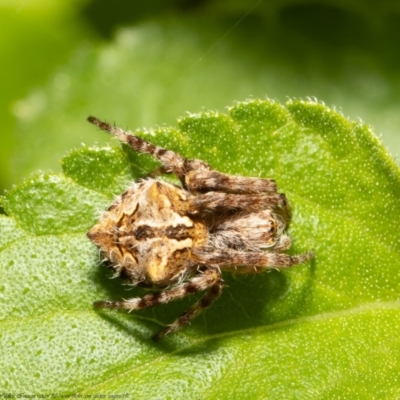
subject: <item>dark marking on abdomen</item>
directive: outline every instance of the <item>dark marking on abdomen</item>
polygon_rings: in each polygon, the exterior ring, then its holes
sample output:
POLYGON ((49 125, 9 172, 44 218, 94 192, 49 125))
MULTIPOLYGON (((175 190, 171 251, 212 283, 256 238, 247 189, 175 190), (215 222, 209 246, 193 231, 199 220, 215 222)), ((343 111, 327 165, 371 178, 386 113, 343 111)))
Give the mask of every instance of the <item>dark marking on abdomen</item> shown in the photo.
POLYGON ((139 225, 132 233, 133 235, 138 241, 143 240, 150 239, 158 236, 157 233, 157 229, 148 225, 139 225))
POLYGON ((191 232, 193 228, 187 226, 183 224, 179 224, 176 226, 168 226, 165 230, 165 235, 167 238, 179 240, 183 240, 187 238, 191 238, 193 237, 193 233, 191 232))

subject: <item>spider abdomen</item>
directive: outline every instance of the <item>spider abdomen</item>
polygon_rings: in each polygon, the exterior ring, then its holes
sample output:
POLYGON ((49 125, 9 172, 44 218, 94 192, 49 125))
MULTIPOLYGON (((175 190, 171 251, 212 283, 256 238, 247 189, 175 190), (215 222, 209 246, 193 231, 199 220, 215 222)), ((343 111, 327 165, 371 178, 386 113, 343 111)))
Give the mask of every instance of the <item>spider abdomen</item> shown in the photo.
POLYGON ((119 197, 115 201, 104 214, 100 221, 89 231, 88 236, 101 250, 102 255, 108 260, 117 273, 133 284, 139 283, 146 287, 163 287, 177 281, 190 272, 192 264, 190 260, 190 250, 193 245, 201 245, 206 243, 208 235, 204 222, 199 217, 187 215, 189 193, 178 187, 165 182, 152 179, 148 179, 135 184, 119 197))

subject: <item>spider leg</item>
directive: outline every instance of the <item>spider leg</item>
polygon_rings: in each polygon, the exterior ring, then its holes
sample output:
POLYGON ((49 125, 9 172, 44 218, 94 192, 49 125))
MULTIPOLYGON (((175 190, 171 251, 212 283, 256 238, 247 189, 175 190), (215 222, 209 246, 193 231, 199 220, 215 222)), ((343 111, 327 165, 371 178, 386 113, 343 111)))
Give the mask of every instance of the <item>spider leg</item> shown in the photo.
POLYGON ((137 151, 144 154, 148 154, 159 160, 163 164, 162 171, 168 173, 175 173, 179 178, 183 179, 185 173, 187 161, 185 158, 174 152, 155 145, 131 133, 106 122, 101 121, 95 117, 91 116, 87 120, 100 128, 108 132, 118 138, 122 142, 127 144, 132 148, 137 151))
MULTIPOLYGON (((291 266, 304 263, 314 257, 314 252, 312 251, 299 255, 292 256, 285 254, 274 252, 244 252, 231 250, 227 251, 216 250, 209 246, 204 246, 196 249, 192 249, 192 260, 199 263, 210 264, 223 268, 232 266, 251 267, 251 268, 256 267, 256 272, 260 272, 266 269, 283 269, 291 267, 291 266)), ((248 272, 248 269, 242 267, 242 272, 248 272)))
POLYGON ((167 335, 178 330, 182 327, 188 324, 205 309, 209 307, 220 295, 222 291, 223 287, 223 281, 218 270, 213 268, 205 271, 211 278, 208 285, 209 289, 200 300, 193 305, 190 309, 185 312, 171 324, 162 330, 152 337, 153 341, 157 341, 163 338, 167 335))
POLYGON ((172 289, 146 295, 141 298, 135 298, 118 301, 98 301, 94 302, 94 306, 98 308, 105 308, 126 309, 130 311, 138 309, 149 308, 160 304, 164 304, 174 300, 180 299, 190 294, 209 289, 205 296, 189 310, 186 312, 172 324, 158 334, 154 336, 154 340, 158 340, 170 333, 177 330, 184 325, 187 324, 205 308, 209 306, 220 294, 223 285, 220 273, 217 269, 210 268, 192 278, 188 281, 172 289))
POLYGON ((185 182, 189 190, 200 191, 216 190, 229 193, 254 193, 277 192, 277 187, 275 182, 273 179, 257 178, 234 176, 222 173, 212 170, 190 170, 185 178, 185 182))
POLYGON ((213 211, 218 208, 225 209, 255 211, 273 207, 280 207, 283 214, 290 214, 290 207, 285 195, 281 193, 272 192, 260 194, 235 194, 211 191, 207 193, 195 196, 189 199, 189 212, 194 214, 204 210, 208 210, 213 211))

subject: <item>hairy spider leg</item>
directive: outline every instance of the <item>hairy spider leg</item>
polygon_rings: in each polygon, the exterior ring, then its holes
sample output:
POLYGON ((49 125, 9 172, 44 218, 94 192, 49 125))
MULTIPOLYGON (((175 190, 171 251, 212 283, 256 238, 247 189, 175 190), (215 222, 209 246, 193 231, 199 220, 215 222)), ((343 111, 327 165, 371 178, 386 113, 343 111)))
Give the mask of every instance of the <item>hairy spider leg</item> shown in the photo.
POLYGON ((162 171, 166 173, 174 173, 182 180, 186 172, 186 168, 187 160, 183 157, 171 150, 168 150, 155 145, 146 140, 132 134, 132 133, 110 124, 102 121, 95 117, 91 116, 88 117, 88 121, 118 138, 122 142, 127 144, 135 150, 141 153, 150 155, 156 158, 163 164, 162 171))
POLYGON ((219 189, 217 190, 230 193, 247 193, 276 192, 277 188, 275 181, 273 179, 240 177, 225 174, 212 170, 208 164, 200 160, 195 159, 191 160, 185 158, 171 150, 168 150, 155 145, 146 140, 132 134, 132 133, 110 124, 102 121, 95 117, 91 116, 87 120, 102 129, 110 133, 140 153, 148 154, 159 160, 163 165, 159 172, 176 174, 189 189, 202 191, 219 189))
POLYGON ((135 298, 118 301, 98 301, 94 302, 94 306, 98 308, 105 308, 126 309, 130 311, 138 309, 149 308, 161 304, 180 299, 188 295, 209 289, 203 297, 192 307, 165 329, 153 336, 153 340, 159 340, 170 333, 175 331, 187 324, 203 310, 208 307, 217 299, 221 292, 223 287, 223 282, 219 270, 212 268, 207 268, 206 270, 192 278, 186 282, 172 289, 146 295, 141 298, 135 298))
POLYGON ((248 193, 246 194, 254 193, 277 192, 277 187, 276 182, 272 179, 235 176, 226 174, 213 170, 203 170, 199 171, 193 170, 187 174, 186 181, 187 186, 192 190, 203 191, 212 190, 216 190, 229 193, 248 193))
POLYGON ((228 206, 231 199, 232 208, 242 209, 251 208, 259 209, 264 206, 269 207, 279 206, 274 211, 281 215, 288 228, 292 214, 290 205, 283 193, 278 193, 275 181, 271 179, 257 178, 251 178, 227 175, 214 170, 206 171, 202 170, 198 171, 194 170, 188 173, 185 178, 185 185, 190 191, 199 192, 208 192, 203 195, 198 197, 198 201, 203 203, 206 208, 212 208, 211 204, 206 206, 208 197, 212 197, 214 202, 220 202, 227 201, 223 206, 228 206), (244 196, 248 197, 234 197, 235 194, 244 196), (225 192, 228 196, 223 196, 225 192))
MULTIPOLYGON (((283 269, 291 267, 291 266, 304 263, 314 257, 314 250, 300 255, 291 256, 286 254, 271 252, 253 252, 231 251, 229 252, 217 250, 210 246, 202 246, 192 250, 192 257, 193 261, 210 265, 217 266, 222 268, 234 265, 245 267, 262 267, 257 269, 257 272, 261 272, 266 269, 283 269)), ((246 268, 243 269, 247 272, 246 268)))
POLYGON ((198 316, 202 311, 210 306, 219 297, 222 292, 223 288, 223 281, 220 275, 220 272, 213 268, 204 271, 210 275, 208 279, 209 281, 209 289, 200 300, 193 305, 190 309, 185 312, 171 324, 152 337, 153 341, 157 341, 174 332, 178 330, 182 327, 190 323, 192 319, 198 316))
POLYGON ((289 205, 285 195, 281 193, 255 194, 235 194, 219 192, 210 192, 189 198, 189 212, 195 213, 200 211, 207 210, 212 211, 219 208, 235 210, 257 211, 273 207, 279 207, 284 208, 289 207, 289 205))

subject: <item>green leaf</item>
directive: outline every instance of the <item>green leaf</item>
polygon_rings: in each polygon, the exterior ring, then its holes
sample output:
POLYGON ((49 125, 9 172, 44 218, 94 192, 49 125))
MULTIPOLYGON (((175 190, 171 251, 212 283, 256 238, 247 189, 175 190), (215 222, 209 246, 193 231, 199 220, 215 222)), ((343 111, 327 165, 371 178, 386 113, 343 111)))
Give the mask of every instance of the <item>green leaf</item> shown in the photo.
POLYGON ((2 276, 0 287, 0 349, 2 390, 8 393, 106 395, 124 394, 128 398, 249 398, 377 398, 394 399, 399 397, 400 351, 399 251, 400 173, 368 126, 348 120, 339 113, 317 102, 292 100, 283 105, 269 100, 252 100, 234 104, 227 115, 215 112, 205 112, 180 118, 177 127, 136 131, 153 142, 177 150, 185 156, 202 158, 220 171, 249 176, 273 177, 292 203, 294 214, 290 232, 295 244, 290 252, 296 254, 314 248, 316 260, 284 272, 273 271, 253 276, 225 274, 226 287, 220 299, 188 327, 159 343, 154 343, 148 338, 196 300, 191 298, 152 309, 130 313, 93 310, 93 300, 126 298, 144 294, 138 289, 127 291, 120 280, 109 280, 106 268, 99 264, 98 251, 84 234, 96 222, 97 216, 131 180, 145 175, 155 164, 149 157, 137 155, 127 149, 87 147, 70 152, 62 161, 63 175, 38 175, 7 193, 1 202, 8 216, 0 217, 0 265, 2 276))

